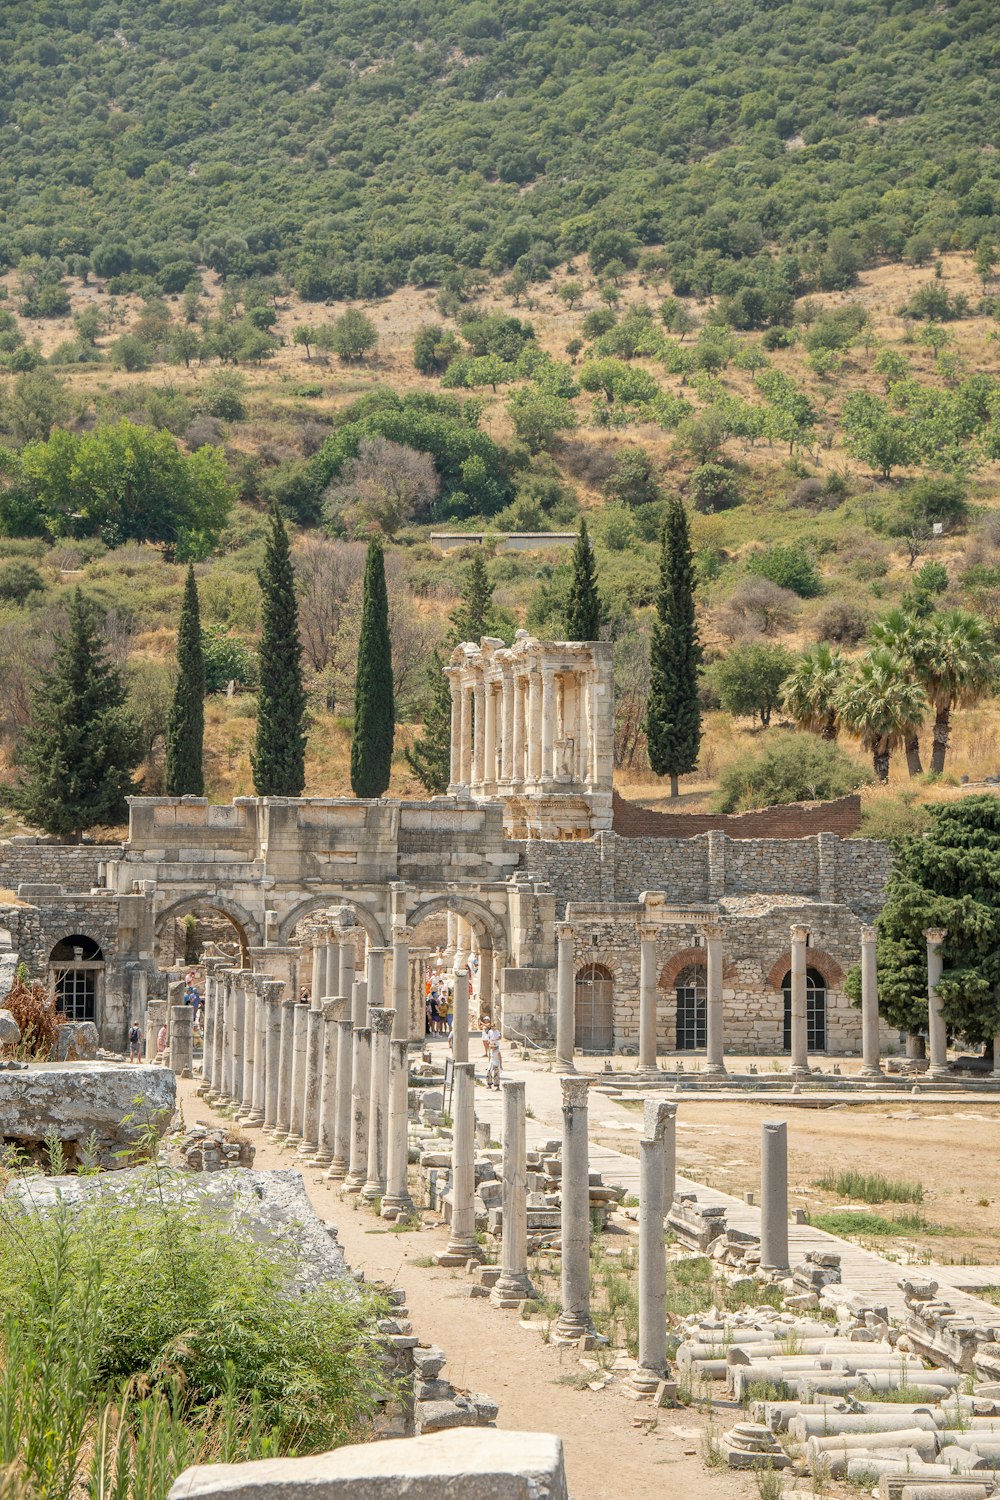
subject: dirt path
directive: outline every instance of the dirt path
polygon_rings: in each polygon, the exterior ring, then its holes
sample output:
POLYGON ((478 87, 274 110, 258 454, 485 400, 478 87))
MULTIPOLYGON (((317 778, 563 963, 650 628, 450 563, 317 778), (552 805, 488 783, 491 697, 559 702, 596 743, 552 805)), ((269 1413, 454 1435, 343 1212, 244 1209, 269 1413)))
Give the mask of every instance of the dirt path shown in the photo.
MULTIPOLYGON (((349 1263, 370 1278, 391 1281, 405 1289, 415 1331, 426 1342, 438 1344, 447 1353, 447 1374, 457 1387, 487 1393, 500 1402, 499 1427, 554 1432, 563 1438, 572 1500, 607 1500, 608 1494, 622 1494, 632 1500, 660 1500, 664 1492, 723 1500, 748 1500, 757 1490, 747 1476, 707 1469, 700 1458, 700 1437, 708 1419, 688 1409, 661 1412, 652 1430, 636 1424, 650 1421, 650 1409, 620 1396, 613 1385, 597 1393, 563 1382, 582 1373, 575 1352, 545 1343, 539 1333, 522 1328, 515 1314, 500 1311, 483 1298, 470 1299, 464 1276, 418 1264, 447 1240, 444 1231, 428 1227, 407 1235, 388 1232, 367 1208, 341 1193, 320 1172, 306 1168, 303 1173, 307 1192, 319 1216, 335 1225, 349 1263)), ((253 1130, 257 1169, 296 1167, 296 1158, 253 1130)), ((179 1101, 187 1124, 219 1117, 196 1095, 197 1082, 178 1081, 179 1101)))

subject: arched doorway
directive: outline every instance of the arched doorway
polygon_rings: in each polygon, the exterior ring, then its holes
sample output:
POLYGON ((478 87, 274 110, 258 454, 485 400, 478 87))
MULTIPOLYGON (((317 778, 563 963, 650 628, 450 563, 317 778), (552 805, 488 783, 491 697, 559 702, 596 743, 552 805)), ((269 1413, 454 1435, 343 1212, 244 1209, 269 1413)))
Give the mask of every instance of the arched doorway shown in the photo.
POLYGON ((206 957, 216 958, 239 968, 250 968, 250 946, 260 940, 253 918, 244 910, 216 900, 193 897, 175 902, 158 915, 156 923, 156 955, 161 968, 182 967, 199 964, 206 957))
POLYGON ((580 1051, 603 1054, 613 1051, 614 1037, 613 1014, 613 982, 610 970, 599 964, 589 964, 577 973, 575 984, 575 1048, 580 1051))
POLYGON ((700 964, 690 964, 681 971, 676 980, 676 1014, 675 1047, 678 1052, 704 1049, 707 1045, 706 969, 700 964))
POLYGON ((74 934, 63 938, 54 946, 50 954, 48 967, 49 987, 56 999, 57 1007, 65 1016, 67 1021, 99 1023, 103 995, 104 957, 101 947, 95 940, 85 935, 74 934))
MULTIPOLYGON (((827 987, 825 977, 816 969, 808 968, 806 972, 806 1002, 807 1048, 809 1052, 825 1052, 827 1045, 827 987)), ((784 1028, 783 1047, 786 1052, 791 1052, 791 972, 787 971, 782 986, 784 1005, 784 1028)))

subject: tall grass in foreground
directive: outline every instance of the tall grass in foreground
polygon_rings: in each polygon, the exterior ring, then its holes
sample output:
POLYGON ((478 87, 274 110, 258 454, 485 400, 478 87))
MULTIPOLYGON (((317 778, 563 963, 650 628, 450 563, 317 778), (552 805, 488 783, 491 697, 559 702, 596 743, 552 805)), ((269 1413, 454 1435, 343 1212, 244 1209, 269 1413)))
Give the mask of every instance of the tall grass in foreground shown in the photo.
POLYGON ((189 1464, 316 1452, 367 1436, 377 1404, 391 1394, 373 1321, 382 1306, 346 1282, 303 1291, 292 1288, 297 1256, 288 1243, 263 1247, 226 1219, 175 1200, 152 1168, 144 1193, 109 1192, 73 1211, 63 1205, 39 1212, 0 1202, 0 1496, 20 1500, 162 1500, 178 1473, 189 1464))
POLYGON ((836 1172, 829 1172, 814 1182, 816 1187, 856 1201, 877 1204, 890 1202, 909 1203, 919 1203, 923 1201, 923 1188, 921 1182, 889 1178, 877 1173, 868 1174, 852 1170, 843 1170, 836 1172))

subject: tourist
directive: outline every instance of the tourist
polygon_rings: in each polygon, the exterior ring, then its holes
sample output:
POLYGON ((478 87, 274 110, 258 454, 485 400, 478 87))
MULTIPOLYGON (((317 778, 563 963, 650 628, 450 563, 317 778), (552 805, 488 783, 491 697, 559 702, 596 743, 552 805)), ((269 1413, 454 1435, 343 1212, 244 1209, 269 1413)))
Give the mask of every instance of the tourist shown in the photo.
POLYGON ((161 1026, 157 1034, 157 1050, 158 1054, 165 1054, 168 1043, 168 1030, 165 1021, 161 1026))
POLYGON ((311 993, 307 986, 302 986, 300 989, 298 999, 298 1003, 303 1004, 310 1004, 311 1000, 311 993))
POLYGON ((141 1049, 142 1035, 138 1024, 133 1023, 128 1032, 128 1056, 130 1062, 137 1062, 141 1060, 141 1049))
POLYGON ((490 1050, 490 1037, 492 1029, 492 1023, 490 1015, 486 1015, 481 1020, 481 1033, 484 1051, 484 1056, 488 1058, 490 1050))
POLYGON ((500 1090, 500 1085, 502 1061, 500 1045, 500 1033, 491 1027, 489 1034, 490 1038, 488 1054, 488 1064, 486 1080, 486 1087, 500 1090))

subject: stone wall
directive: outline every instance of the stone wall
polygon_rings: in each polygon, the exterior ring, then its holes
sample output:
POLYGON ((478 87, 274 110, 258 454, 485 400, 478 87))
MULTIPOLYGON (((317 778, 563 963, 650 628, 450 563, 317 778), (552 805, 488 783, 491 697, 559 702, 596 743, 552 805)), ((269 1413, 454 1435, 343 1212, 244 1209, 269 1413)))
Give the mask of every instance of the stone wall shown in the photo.
POLYGON ((87 891, 99 884, 99 864, 107 859, 120 860, 123 845, 71 845, 40 837, 19 836, 8 840, 0 840, 0 886, 13 892, 23 883, 54 883, 70 890, 87 891))
POLYGON ((613 800, 613 831, 626 838, 662 837, 684 838, 711 831, 722 832, 735 839, 772 838, 798 839, 813 834, 828 832, 846 837, 857 832, 861 825, 861 798, 856 794, 820 803, 796 803, 739 814, 717 814, 661 813, 632 803, 615 792, 613 800))

